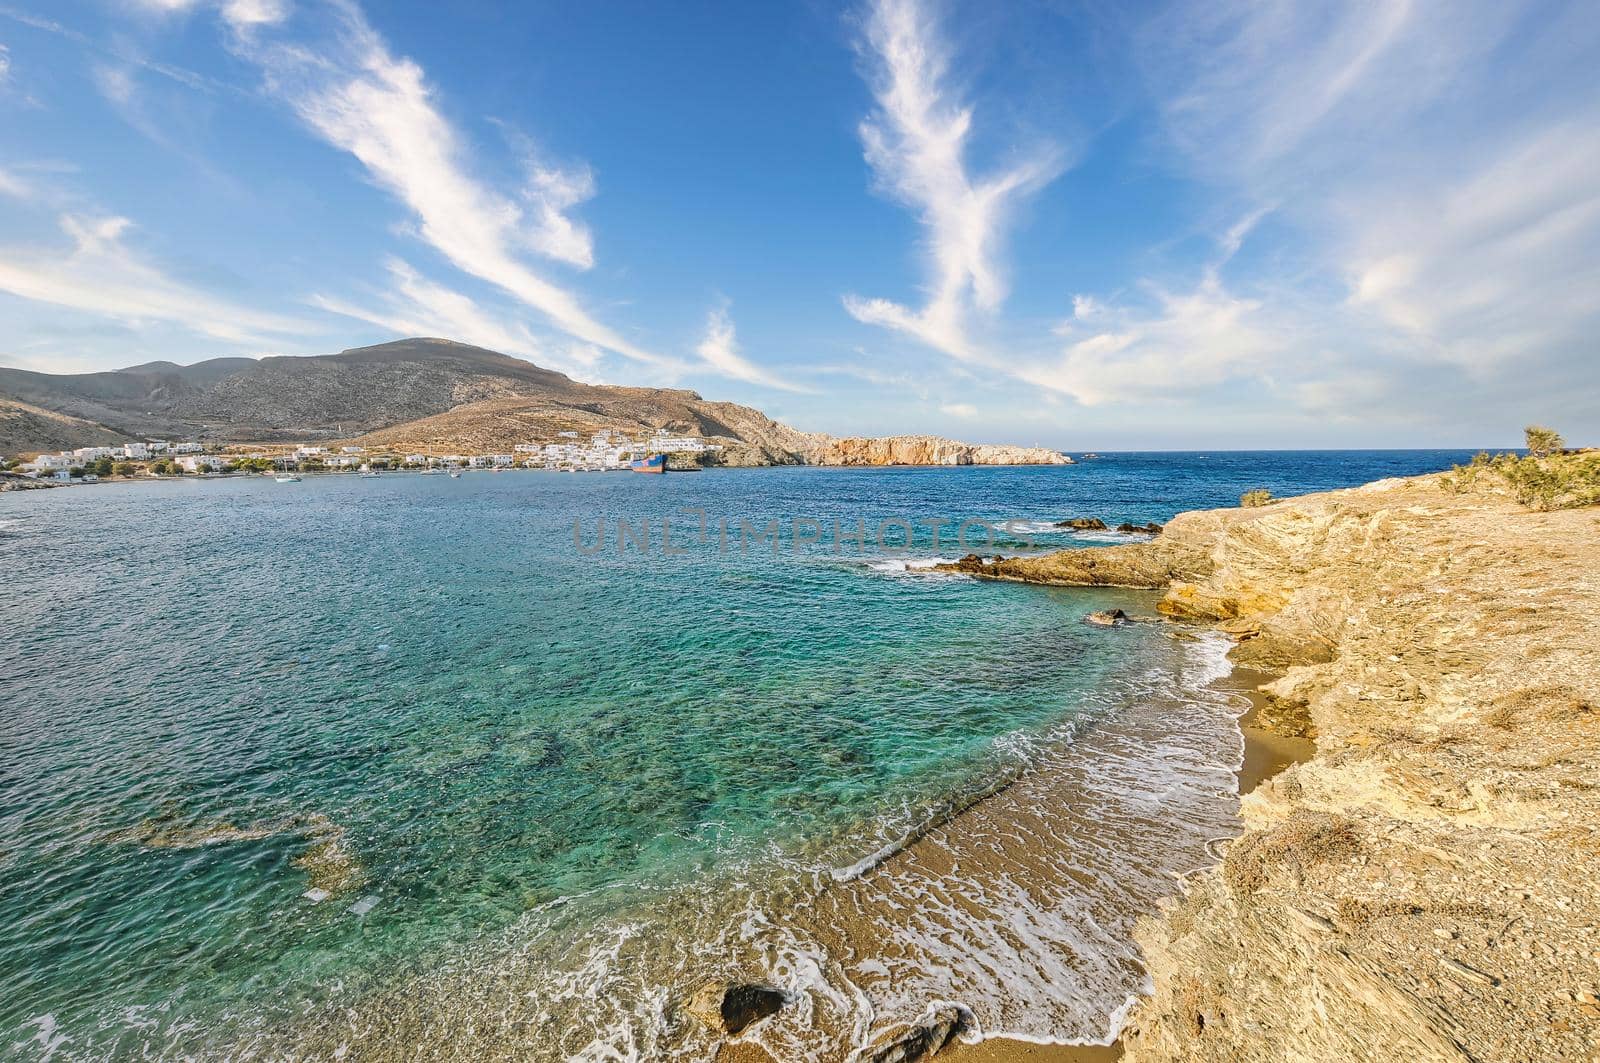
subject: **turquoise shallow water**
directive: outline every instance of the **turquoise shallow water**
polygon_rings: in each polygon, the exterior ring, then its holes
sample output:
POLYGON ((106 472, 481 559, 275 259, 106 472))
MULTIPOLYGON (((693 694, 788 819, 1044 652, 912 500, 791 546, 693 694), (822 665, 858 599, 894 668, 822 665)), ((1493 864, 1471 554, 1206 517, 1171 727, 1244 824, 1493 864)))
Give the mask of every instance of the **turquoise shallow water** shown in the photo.
POLYGON ((1039 755, 1029 739, 1056 735, 1175 649, 1153 632, 1131 635, 1110 651, 1102 631, 1075 622, 1087 610, 1142 600, 1116 591, 1050 592, 904 572, 906 560, 959 555, 921 527, 906 551, 783 542, 742 551, 697 541, 685 507, 732 521, 878 522, 897 517, 1025 521, 996 545, 1004 552, 1088 543, 1029 524, 1087 513, 1114 520, 1157 520, 1264 485, 1280 494, 1441 467, 1456 454, 1118 456, 1063 469, 734 470, 662 477, 528 473, 322 478, 115 485, 0 497, 0 542, 9 560, 1 618, 15 654, 3 674, 0 902, 11 917, 0 929, 0 1041, 26 1059, 222 1053, 227 1043, 263 1044, 333 1004, 360 999, 486 942, 570 964, 582 936, 613 917, 648 926, 645 899, 766 868, 846 869, 1039 755), (673 518, 679 554, 615 549, 616 521, 658 527, 673 518), (345 877, 321 904, 307 901, 309 851, 345 877), (597 520, 606 522, 611 545, 590 555, 597 520))

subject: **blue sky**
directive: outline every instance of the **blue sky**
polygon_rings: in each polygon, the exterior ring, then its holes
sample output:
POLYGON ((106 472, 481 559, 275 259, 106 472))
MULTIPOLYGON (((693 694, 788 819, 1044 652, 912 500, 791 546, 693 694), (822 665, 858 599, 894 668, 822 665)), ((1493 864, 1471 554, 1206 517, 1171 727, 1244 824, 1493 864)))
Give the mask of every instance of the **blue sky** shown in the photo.
POLYGON ((434 2, 327 0, 0 0, 0 363, 61 373, 223 355, 316 354, 418 333, 475 342, 598 382, 680 386, 756 406, 803 429, 848 433, 932 432, 977 440, 1079 448, 1510 444, 1529 420, 1553 422, 1576 441, 1600 442, 1600 15, 1590 3, 1443 2, 1138 4, 876 0, 858 5, 434 2))

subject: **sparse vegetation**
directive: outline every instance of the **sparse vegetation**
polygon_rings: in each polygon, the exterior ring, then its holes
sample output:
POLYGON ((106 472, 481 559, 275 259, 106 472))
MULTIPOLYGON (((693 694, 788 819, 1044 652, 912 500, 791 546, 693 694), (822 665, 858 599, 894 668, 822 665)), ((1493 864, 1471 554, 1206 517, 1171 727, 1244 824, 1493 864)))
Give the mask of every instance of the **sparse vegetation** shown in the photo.
POLYGON ((1533 457, 1544 457, 1562 450, 1564 443, 1562 436, 1554 430, 1543 426, 1533 425, 1525 428, 1525 440, 1526 448, 1533 457))
POLYGON ((1239 501, 1240 506, 1246 508, 1254 508, 1267 505, 1273 501, 1273 497, 1270 491, 1266 489, 1254 489, 1241 495, 1239 501))
POLYGON ((1525 431, 1528 455, 1505 453, 1492 456, 1485 452, 1478 453, 1470 463, 1456 466, 1439 480, 1440 486, 1453 494, 1465 494, 1484 484, 1498 483, 1507 486, 1520 504, 1540 511, 1583 507, 1600 503, 1600 452, 1563 453, 1564 442, 1560 434, 1549 428, 1530 426, 1525 431))

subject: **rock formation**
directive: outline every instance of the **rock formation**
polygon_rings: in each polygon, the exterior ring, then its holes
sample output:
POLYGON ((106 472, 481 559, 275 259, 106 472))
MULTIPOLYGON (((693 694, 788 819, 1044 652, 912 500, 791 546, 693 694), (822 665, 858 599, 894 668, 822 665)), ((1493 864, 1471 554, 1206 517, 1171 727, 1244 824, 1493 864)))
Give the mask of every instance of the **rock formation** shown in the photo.
POLYGON ((1282 673, 1268 685, 1273 719, 1317 736, 1318 752, 1245 797, 1243 835, 1228 847, 1220 867, 1192 879, 1181 899, 1137 931, 1156 989, 1135 1011, 1123 1036, 1127 1060, 1588 1060, 1600 1038, 1600 891, 1600 829, 1593 812, 1600 756, 1600 510, 1532 512, 1490 492, 1446 493, 1431 476, 1230 510, 1183 514, 1148 543, 962 566, 988 578, 1048 583, 1166 587, 1161 609, 1170 616, 1216 624, 1239 640, 1234 660, 1282 673))
POLYGON ((721 1034, 736 1036, 752 1024, 777 1013, 785 1003, 783 993, 775 987, 761 984, 712 982, 703 986, 692 995, 684 1008, 687 1012, 721 1034))
POLYGON ((806 452, 808 462, 820 465, 860 466, 915 465, 1015 465, 1072 464, 1071 460, 1058 452, 1046 448, 967 444, 943 437, 917 435, 872 438, 828 438, 806 452))
POLYGON ((911 1063, 934 1056, 965 1028, 967 1019, 960 1009, 952 1005, 937 1005, 930 1008, 928 1013, 921 1021, 894 1032, 856 1055, 854 1063, 911 1063))

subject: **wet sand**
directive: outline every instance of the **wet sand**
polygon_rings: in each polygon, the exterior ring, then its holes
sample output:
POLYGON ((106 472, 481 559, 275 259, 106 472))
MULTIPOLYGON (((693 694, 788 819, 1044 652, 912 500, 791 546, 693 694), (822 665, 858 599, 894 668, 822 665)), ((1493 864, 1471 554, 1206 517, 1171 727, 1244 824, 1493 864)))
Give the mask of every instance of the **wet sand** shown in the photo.
POLYGON ((1262 726, 1259 721, 1267 699, 1257 688, 1276 678, 1273 674, 1250 669, 1236 668, 1231 674, 1215 684, 1216 688, 1241 695, 1249 701, 1251 707, 1239 721, 1245 740, 1244 762, 1239 772, 1239 791, 1241 795, 1248 793, 1289 766, 1309 759, 1315 753, 1315 742, 1311 739, 1284 735, 1262 726))
MULTIPOLYGON (((1316 749, 1313 740, 1281 735, 1258 724, 1265 697, 1257 688, 1276 677, 1271 674, 1249 669, 1237 668, 1214 684, 1214 688, 1242 696, 1250 702, 1250 708, 1239 720, 1245 743, 1243 763, 1238 773, 1240 795, 1248 793, 1289 766, 1309 759, 1316 749)), ((1122 1058, 1123 1050, 1120 1041, 1108 1046, 1078 1045, 1045 1045, 1005 1038, 994 1038, 972 1045, 954 1043, 938 1055, 958 1063, 1111 1063, 1122 1058)))

